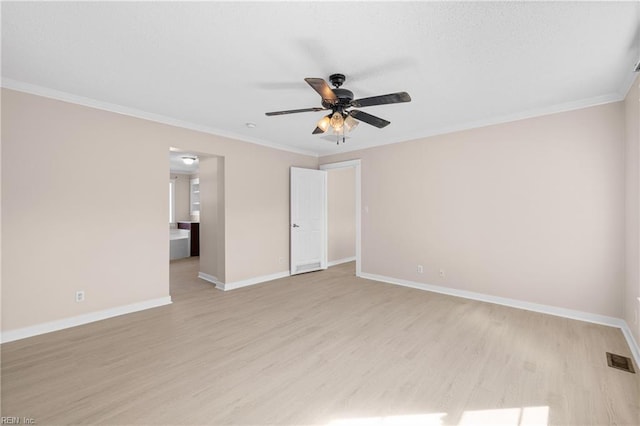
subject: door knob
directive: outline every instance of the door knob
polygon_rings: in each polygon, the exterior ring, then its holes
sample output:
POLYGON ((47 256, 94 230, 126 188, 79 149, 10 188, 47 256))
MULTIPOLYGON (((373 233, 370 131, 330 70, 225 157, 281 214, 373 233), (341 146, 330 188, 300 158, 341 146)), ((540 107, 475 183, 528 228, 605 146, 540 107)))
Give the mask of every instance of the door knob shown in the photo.
POLYGON ((296 224, 293 224, 292 227, 297 228, 300 226, 296 224))

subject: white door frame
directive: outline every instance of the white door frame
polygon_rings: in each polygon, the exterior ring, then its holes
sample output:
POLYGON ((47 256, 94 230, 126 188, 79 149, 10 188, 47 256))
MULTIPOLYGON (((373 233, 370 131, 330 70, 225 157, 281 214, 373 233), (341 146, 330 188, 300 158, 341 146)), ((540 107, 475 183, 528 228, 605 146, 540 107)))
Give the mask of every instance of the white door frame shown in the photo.
POLYGON ((353 160, 319 165, 319 170, 325 170, 355 167, 355 216, 356 238, 355 244, 356 258, 356 276, 360 277, 362 273, 361 268, 361 218, 362 214, 361 205, 361 159, 353 160))

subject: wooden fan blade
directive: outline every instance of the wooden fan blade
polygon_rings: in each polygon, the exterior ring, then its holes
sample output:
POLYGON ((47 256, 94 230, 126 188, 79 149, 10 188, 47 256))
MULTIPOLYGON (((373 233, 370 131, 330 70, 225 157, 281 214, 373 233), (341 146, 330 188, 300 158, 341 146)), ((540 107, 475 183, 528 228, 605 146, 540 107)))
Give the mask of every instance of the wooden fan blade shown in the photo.
POLYGON ((351 110, 349 114, 352 117, 358 120, 374 126, 378 128, 383 128, 390 124, 390 122, 362 111, 356 110, 351 110))
POLYGON ((359 107, 363 107, 387 104, 410 102, 412 97, 406 92, 399 92, 390 94, 370 97, 354 100, 351 103, 352 106, 359 107))
POLYGON ((338 98, 336 96, 333 91, 324 79, 318 78, 305 78, 305 81, 318 93, 319 93, 323 100, 324 101, 330 104, 335 104, 338 102, 338 98))
POLYGON ((326 108, 318 107, 311 107, 313 108, 309 108, 290 110, 272 112, 268 112, 264 115, 271 116, 281 115, 288 114, 306 112, 321 111, 326 110, 326 108))
POLYGON ((318 134, 325 133, 326 130, 322 130, 321 128, 317 127, 316 127, 312 133, 313 134, 318 134))

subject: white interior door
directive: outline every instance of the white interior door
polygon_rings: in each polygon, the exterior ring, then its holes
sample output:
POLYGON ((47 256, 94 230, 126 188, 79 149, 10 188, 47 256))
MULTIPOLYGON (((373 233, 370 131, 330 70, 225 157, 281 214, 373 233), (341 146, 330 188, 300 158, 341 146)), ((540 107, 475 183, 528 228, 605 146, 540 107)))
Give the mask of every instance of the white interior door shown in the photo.
POLYGON ((291 209, 290 218, 291 254, 290 273, 293 275, 327 268, 327 175, 326 171, 291 167, 291 198, 290 203, 291 209))

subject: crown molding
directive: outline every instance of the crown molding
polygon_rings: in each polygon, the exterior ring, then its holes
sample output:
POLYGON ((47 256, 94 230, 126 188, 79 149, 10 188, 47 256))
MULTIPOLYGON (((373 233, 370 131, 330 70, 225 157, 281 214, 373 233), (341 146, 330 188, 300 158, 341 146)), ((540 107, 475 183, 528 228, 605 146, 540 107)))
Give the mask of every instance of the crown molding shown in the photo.
POLYGON ((85 97, 8 78, 2 77, 0 85, 4 88, 62 101, 111 112, 160 123, 191 130, 241 141, 270 148, 293 153, 315 157, 319 157, 318 153, 311 151, 285 146, 257 138, 251 138, 231 132, 211 127, 193 123, 145 111, 116 104, 100 101, 85 97))
POLYGON ((138 118, 218 136, 224 137, 288 152, 319 158, 377 147, 416 140, 436 136, 511 122, 548 115, 576 110, 624 100, 628 91, 635 80, 636 73, 632 73, 627 77, 619 92, 530 110, 483 120, 479 120, 451 126, 445 126, 400 139, 387 141, 383 143, 369 145, 365 147, 342 147, 339 152, 320 154, 316 152, 289 147, 256 138, 251 138, 226 131, 140 110, 76 95, 3 77, 0 83, 1 87, 49 98, 138 118))
POLYGON ((638 72, 631 72, 633 73, 629 73, 621 86, 619 90, 619 94, 623 100, 624 99, 625 99, 638 75, 638 72))
MULTIPOLYGON (((606 95, 539 108, 524 111, 512 114, 505 115, 487 119, 474 121, 452 126, 445 126, 419 134, 415 134, 409 137, 380 144, 373 144, 366 147, 352 147, 346 148, 339 153, 323 154, 320 158, 348 152, 357 151, 392 144, 413 141, 430 137, 437 136, 502 124, 533 118, 577 110, 615 102, 623 101, 625 97, 618 93, 612 93, 606 95)), ((629 88, 633 81, 632 78, 629 88)))

